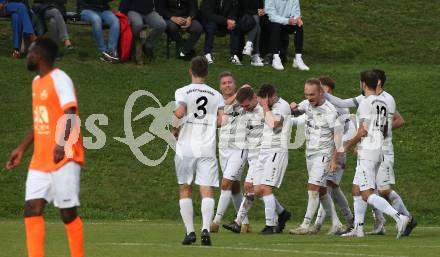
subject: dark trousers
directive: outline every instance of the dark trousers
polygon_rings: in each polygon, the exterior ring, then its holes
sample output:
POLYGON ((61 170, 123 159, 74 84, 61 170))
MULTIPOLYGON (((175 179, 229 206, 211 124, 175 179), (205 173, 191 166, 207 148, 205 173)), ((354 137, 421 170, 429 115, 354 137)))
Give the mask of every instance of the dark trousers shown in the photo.
POLYGON ((181 27, 172 21, 170 20, 166 20, 167 28, 167 32, 171 39, 176 42, 176 44, 181 50, 184 54, 189 54, 199 39, 203 31, 203 27, 202 26, 197 20, 193 20, 190 27, 184 30, 190 34, 188 38, 188 39, 185 40, 180 33, 181 27))
POLYGON ((217 31, 224 31, 230 34, 230 48, 231 56, 240 54, 240 47, 241 37, 238 22, 236 28, 231 31, 227 30, 226 26, 224 24, 220 24, 214 20, 208 20, 204 22, 205 36, 204 54, 211 53, 213 48, 215 38, 217 31))
POLYGON ((270 26, 271 30, 270 41, 270 54, 285 54, 283 51, 287 51, 289 42, 289 35, 294 34, 295 53, 301 54, 303 50, 303 27, 294 26, 288 25, 284 25, 277 23, 271 22, 270 26))

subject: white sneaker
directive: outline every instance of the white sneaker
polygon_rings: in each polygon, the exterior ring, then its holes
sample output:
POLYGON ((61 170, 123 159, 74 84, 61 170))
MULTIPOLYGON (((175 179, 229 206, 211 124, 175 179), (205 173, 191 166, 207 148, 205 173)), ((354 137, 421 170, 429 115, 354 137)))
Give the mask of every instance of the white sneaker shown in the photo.
POLYGON ((400 239, 400 238, 405 231, 408 224, 410 220, 409 217, 408 217, 404 215, 400 215, 399 221, 397 223, 397 234, 396 239, 400 239))
POLYGON ((357 226, 354 228, 349 232, 341 235, 343 237, 364 237, 364 234, 363 227, 359 226, 357 226))
POLYGON ((262 58, 258 55, 260 54, 254 54, 251 58, 251 65, 253 66, 257 66, 261 67, 265 65, 264 64, 262 58))
POLYGON ((302 71, 308 71, 311 69, 303 62, 302 58, 295 57, 293 63, 293 68, 296 68, 302 71))
POLYGON ((316 225, 312 225, 309 230, 309 233, 312 234, 318 234, 320 232, 321 228, 321 224, 314 224, 316 225))
POLYGON ((213 58, 210 53, 208 53, 206 54, 205 55, 206 60, 207 58, 208 64, 212 64, 213 62, 213 58))
POLYGON ((346 227, 344 225, 340 224, 332 226, 330 230, 328 231, 327 235, 341 235, 346 231, 346 227))
POLYGON ((300 226, 294 229, 289 230, 289 233, 295 235, 305 235, 310 233, 311 231, 310 226, 300 225, 300 226))
POLYGON ((230 58, 230 63, 236 65, 242 65, 241 61, 240 60, 237 55, 235 55, 230 58))
POLYGON ((277 70, 284 70, 284 67, 278 54, 274 54, 273 57, 272 63, 272 67, 277 70))
POLYGON ((253 43, 251 41, 247 41, 245 46, 244 47, 242 54, 245 55, 251 56, 252 55, 253 47, 253 43))

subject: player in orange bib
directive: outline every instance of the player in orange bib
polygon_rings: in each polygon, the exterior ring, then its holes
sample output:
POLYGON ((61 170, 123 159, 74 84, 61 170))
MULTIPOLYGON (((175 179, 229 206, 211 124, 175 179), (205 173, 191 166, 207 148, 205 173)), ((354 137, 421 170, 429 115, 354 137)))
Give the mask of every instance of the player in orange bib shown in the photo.
POLYGON ((25 152, 30 145, 34 142, 34 152, 30 164, 26 184, 25 208, 24 212, 26 231, 26 240, 29 257, 44 257, 45 224, 42 214, 46 204, 53 202, 55 206, 60 209, 61 216, 66 228, 70 250, 72 257, 84 257, 83 230, 83 224, 77 213, 79 202, 80 169, 84 162, 84 153, 79 125, 77 101, 73 83, 66 73, 53 67, 58 51, 57 43, 49 39, 42 38, 37 40, 30 48, 27 58, 27 66, 29 71, 35 71, 39 74, 34 78, 32 85, 33 131, 29 133, 18 147, 12 152, 6 168, 11 169, 19 165, 25 152))

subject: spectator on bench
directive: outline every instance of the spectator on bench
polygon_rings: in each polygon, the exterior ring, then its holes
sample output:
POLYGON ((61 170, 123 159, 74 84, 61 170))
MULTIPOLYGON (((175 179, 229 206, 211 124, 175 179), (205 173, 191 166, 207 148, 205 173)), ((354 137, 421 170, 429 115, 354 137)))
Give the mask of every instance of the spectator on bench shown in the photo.
POLYGON ((259 45, 261 32, 260 25, 260 16, 264 15, 264 0, 239 0, 239 7, 240 25, 243 33, 247 33, 247 39, 242 53, 251 57, 251 65, 256 66, 264 66, 264 65, 260 56, 260 50, 259 45))
POLYGON ((283 1, 273 0, 265 0, 265 10, 268 15, 270 22, 271 33, 270 40, 270 51, 272 55, 273 53, 272 67, 278 70, 283 70, 284 68, 279 55, 281 42, 286 41, 288 42, 289 34, 295 34, 294 44, 295 42, 295 57, 293 63, 293 67, 302 70, 310 70, 303 61, 302 57, 303 43, 303 23, 301 15, 299 0, 287 0, 283 1))
POLYGON ((203 31, 202 25, 196 20, 198 9, 198 5, 197 0, 164 0, 160 1, 163 5, 161 8, 161 13, 165 20, 167 25, 167 34, 175 41, 179 51, 177 58, 186 60, 190 60, 195 54, 194 47, 198 41, 203 31), (190 34, 187 40, 183 39, 179 31, 180 30, 184 30, 190 34))
POLYGON ((37 38, 35 34, 28 8, 27 3, 19 0, 0 0, 0 14, 3 16, 9 15, 11 18, 12 33, 13 41, 13 47, 12 58, 17 59, 21 57, 20 49, 22 44, 23 34, 30 43, 36 40, 37 38))
POLYGON ((128 16, 130 23, 131 23, 133 35, 139 36, 141 31, 144 24, 149 26, 153 29, 148 36, 143 47, 144 52, 147 57, 152 58, 153 56, 153 51, 154 47, 160 38, 161 34, 165 31, 166 27, 166 23, 156 10, 156 2, 165 0, 121 0, 119 8, 120 11, 128 16))
POLYGON ((217 30, 226 31, 230 33, 230 48, 231 54, 230 63, 237 65, 241 65, 241 62, 238 56, 240 52, 240 30, 237 18, 238 14, 238 0, 202 0, 200 9, 201 13, 202 21, 205 31, 205 35, 204 54, 210 64, 213 63, 212 51, 217 30))
POLYGON ((37 14, 44 25, 45 29, 48 33, 49 37, 55 42, 63 42, 65 47, 69 50, 74 49, 70 40, 65 21, 66 13, 65 5, 68 0, 34 0, 33 3, 32 9, 36 15, 37 14))
POLYGON ((109 2, 112 2, 114 0, 77 0, 77 8, 82 20, 91 24, 93 33, 97 44, 97 47, 100 52, 99 59, 105 62, 118 62, 119 60, 117 52, 118 48, 118 43, 120 31, 119 20, 113 13, 110 9, 109 2), (103 32, 103 23, 107 24, 109 27, 108 45, 105 44, 103 32))

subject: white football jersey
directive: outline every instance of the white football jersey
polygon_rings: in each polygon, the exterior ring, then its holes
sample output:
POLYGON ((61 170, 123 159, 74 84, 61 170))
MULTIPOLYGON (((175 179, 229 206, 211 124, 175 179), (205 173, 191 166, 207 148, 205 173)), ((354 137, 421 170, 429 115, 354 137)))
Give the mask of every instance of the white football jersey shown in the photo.
POLYGON ((278 101, 272 106, 271 111, 274 116, 282 119, 284 124, 280 127, 274 128, 270 128, 265 122, 264 124, 262 141, 261 146, 261 152, 271 152, 288 151, 288 144, 290 140, 291 127, 290 120, 291 111, 290 106, 286 101, 279 97, 278 101))
POLYGON ((306 119, 305 124, 306 152, 306 156, 311 156, 317 154, 323 154, 329 156, 332 154, 335 147, 334 134, 334 127, 339 126, 338 113, 336 109, 329 101, 325 101, 321 106, 312 106, 308 100, 304 100, 299 104, 298 111, 305 114, 306 119))
POLYGON ((391 95, 385 91, 382 91, 378 96, 383 98, 389 109, 388 118, 389 125, 388 127, 387 136, 384 141, 383 148, 384 153, 392 153, 394 152, 393 148, 392 137, 392 123, 394 114, 396 111, 396 104, 394 99, 392 95, 391 95))
POLYGON ((216 141, 217 115, 218 111, 224 108, 224 101, 222 96, 219 92, 205 84, 190 84, 190 85, 180 88, 175 93, 176 105, 181 105, 186 107, 186 114, 182 121, 176 147, 176 154, 180 156, 191 157, 216 157, 216 141))
POLYGON ((363 159, 377 162, 381 162, 383 158, 382 149, 384 143, 384 139, 387 137, 389 123, 389 109, 383 97, 375 95, 371 95, 363 99, 359 106, 356 114, 357 118, 358 128, 362 122, 367 124, 367 135, 361 139, 357 147, 358 155, 358 159, 363 159))
POLYGON ((258 156, 260 151, 262 139, 264 124, 264 112, 262 107, 258 103, 255 108, 251 111, 245 112, 244 118, 246 121, 246 125, 247 133, 246 137, 247 147, 249 151, 248 154, 248 160, 254 160, 258 159, 258 156))
POLYGON ((246 124, 243 118, 244 111, 242 107, 235 101, 232 105, 225 105, 224 109, 224 113, 227 117, 227 124, 223 125, 219 130, 219 148, 246 149, 246 124))

